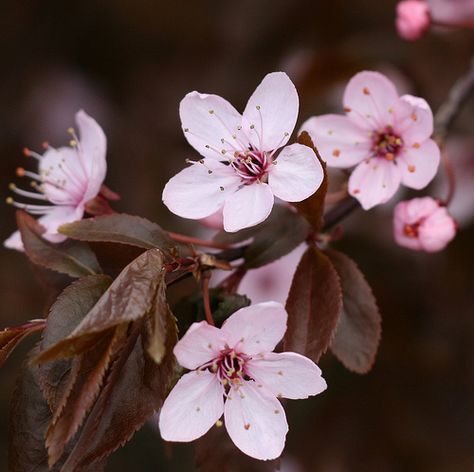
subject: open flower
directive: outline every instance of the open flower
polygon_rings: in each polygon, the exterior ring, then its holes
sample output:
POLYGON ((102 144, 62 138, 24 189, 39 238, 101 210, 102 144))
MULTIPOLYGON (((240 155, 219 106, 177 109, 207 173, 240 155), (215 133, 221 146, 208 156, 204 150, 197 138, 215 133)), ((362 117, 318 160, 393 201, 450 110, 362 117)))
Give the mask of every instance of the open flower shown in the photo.
MULTIPOLYGON (((11 184, 10 189, 15 193, 23 197, 40 201, 41 205, 35 204, 20 203, 8 197, 7 202, 34 215, 41 215, 38 220, 45 230, 43 237, 52 242, 61 242, 67 238, 56 230, 60 225, 82 219, 87 203, 95 198, 99 193, 106 174, 106 138, 102 129, 94 119, 81 110, 76 115, 76 121, 79 131, 79 139, 73 129, 69 130, 73 138, 70 143, 70 147, 53 148, 48 145, 44 155, 25 149, 25 155, 38 159, 38 173, 31 172, 21 168, 17 169, 17 176, 31 178, 34 191, 26 191, 11 184)), ((19 232, 15 231, 3 244, 8 248, 22 250, 23 246, 19 232)))
POLYGON ((221 329, 211 326, 206 322, 194 323, 173 349, 180 365, 192 371, 182 376, 165 401, 160 414, 159 427, 164 440, 183 442, 192 441, 204 435, 224 414, 225 425, 230 437, 237 447, 248 455, 261 460, 275 459, 283 450, 288 427, 284 411, 278 398, 300 399, 320 393, 326 389, 326 384, 317 365, 307 358, 292 352, 276 353, 272 352, 286 331, 287 314, 282 305, 275 302, 267 302, 240 309, 225 321, 221 329))
POLYGON ((425 0, 404 0, 398 3, 397 8, 396 28, 400 36, 405 39, 411 41, 419 39, 430 25, 430 20, 429 7, 425 0))
POLYGON ((393 83, 380 73, 366 71, 357 74, 350 80, 345 90, 343 102, 346 116, 332 114, 309 118, 303 125, 302 130, 308 131, 327 164, 334 167, 347 168, 356 166, 349 179, 349 193, 359 200, 363 208, 367 210, 390 199, 401 184, 414 189, 422 189, 432 180, 436 173, 440 162, 440 150, 436 143, 430 138, 433 132, 433 117, 430 107, 424 99, 408 95, 399 96, 393 83))
POLYGON ((229 102, 218 96, 191 92, 185 96, 180 105, 180 117, 187 141, 204 157, 173 177, 164 188, 163 201, 172 212, 184 218, 201 219, 213 214, 223 207, 224 230, 232 232, 258 224, 267 218, 273 206, 275 196, 287 202, 299 202, 311 196, 319 187, 323 178, 323 170, 313 150, 300 144, 285 145, 288 141, 296 123, 299 105, 296 89, 287 75, 281 72, 267 74, 250 98, 242 116, 229 102))
POLYGON ((394 211, 394 234, 396 242, 401 246, 416 250, 430 252, 436 252, 444 249, 447 245, 454 237, 456 233, 456 223, 445 207, 431 197, 424 197, 398 203, 394 211))

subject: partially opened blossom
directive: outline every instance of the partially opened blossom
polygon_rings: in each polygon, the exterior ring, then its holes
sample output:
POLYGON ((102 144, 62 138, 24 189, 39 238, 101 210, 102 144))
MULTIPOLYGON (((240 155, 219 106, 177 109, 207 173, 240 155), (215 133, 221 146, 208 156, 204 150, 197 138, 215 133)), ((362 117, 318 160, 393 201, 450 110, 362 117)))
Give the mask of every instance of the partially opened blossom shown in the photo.
POLYGON ((433 117, 431 109, 424 99, 408 95, 399 96, 393 83, 380 73, 364 71, 355 75, 349 82, 345 90, 343 102, 345 115, 330 114, 311 118, 303 124, 302 129, 308 131, 328 166, 343 168, 355 167, 349 179, 348 185, 349 193, 359 200, 363 208, 367 210, 390 199, 395 193, 401 184, 414 189, 422 189, 432 180, 436 173, 440 162, 440 149, 431 138, 433 131, 433 117))
POLYGON ((424 197, 398 203, 394 212, 394 234, 396 242, 401 246, 416 250, 430 252, 436 252, 444 249, 447 245, 454 237, 456 233, 456 223, 445 207, 431 197, 424 197))
POLYGON ((275 196, 287 202, 299 202, 311 196, 320 186, 323 176, 322 167, 312 149, 300 144, 286 145, 294 128, 298 114, 299 102, 295 87, 287 75, 281 72, 267 74, 250 98, 242 115, 228 102, 219 96, 192 92, 185 96, 180 105, 180 116, 185 136, 189 142, 204 158, 195 162, 172 178, 163 189, 163 201, 172 212, 184 218, 201 219, 216 213, 219 209, 223 209, 224 230, 232 232, 258 224, 267 218, 273 206, 275 196))
POLYGON ((401 37, 407 40, 412 41, 419 39, 430 26, 429 6, 425 0, 404 0, 398 3, 397 8, 396 26, 398 32, 401 37))
MULTIPOLYGON (((79 136, 71 128, 72 139, 68 147, 54 148, 48 145, 46 151, 42 155, 25 148, 25 155, 38 159, 38 174, 21 168, 17 169, 18 176, 32 179, 33 191, 21 189, 12 184, 10 187, 13 192, 22 197, 39 201, 40 204, 19 203, 12 198, 6 199, 9 203, 34 215, 40 215, 38 221, 45 230, 43 237, 52 242, 61 242, 67 238, 58 232, 58 227, 63 224, 81 219, 85 211, 86 204, 98 195, 106 175, 106 138, 102 129, 94 119, 81 110, 75 115, 79 136)), ((22 250, 23 246, 18 230, 10 236, 4 243, 7 248, 22 250)))
POLYGON ((166 440, 180 442, 192 441, 203 435, 224 415, 225 426, 231 439, 239 449, 248 455, 261 460, 274 459, 280 455, 284 447, 288 426, 283 408, 278 398, 301 399, 320 393, 327 388, 318 366, 307 358, 292 352, 272 353, 286 331, 287 313, 280 303, 266 302, 237 310, 219 329, 203 322, 193 324, 173 349, 179 363, 192 371, 182 376, 165 401, 160 414, 159 425, 162 437, 166 440))

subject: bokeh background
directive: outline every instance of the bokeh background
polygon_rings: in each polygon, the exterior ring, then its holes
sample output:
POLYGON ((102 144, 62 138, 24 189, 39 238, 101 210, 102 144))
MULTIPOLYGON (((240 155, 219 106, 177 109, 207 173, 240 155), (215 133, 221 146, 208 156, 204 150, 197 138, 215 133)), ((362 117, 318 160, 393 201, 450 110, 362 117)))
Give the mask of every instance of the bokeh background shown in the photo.
MULTIPOLYGON (((353 73, 367 68, 387 73, 401 90, 424 96, 435 109, 441 104, 454 80, 467 70, 474 47, 474 31, 432 32, 416 43, 403 42, 394 31, 394 0, 271 0, 209 1, 113 0, 71 2, 42 0, 0 1, 0 195, 6 197, 17 166, 33 166, 21 152, 24 146, 40 150, 44 139, 55 145, 64 144, 76 110, 83 108, 103 125, 109 140, 107 184, 123 196, 115 209, 144 216, 171 230, 194 232, 195 225, 170 215, 161 202, 162 185, 194 154, 181 134, 178 113, 179 100, 191 90, 221 94, 242 110, 250 93, 268 71, 286 70, 295 82, 301 98, 300 123, 310 115, 340 110, 343 86, 353 73)), ((392 241, 390 206, 350 217, 344 240, 337 245, 356 260, 373 287, 383 315, 383 337, 376 366, 366 377, 348 373, 328 353, 320 363, 330 388, 321 397, 288 404, 290 427, 282 470, 335 472, 352 471, 474 471, 474 262, 472 241, 474 237, 474 100, 466 104, 449 137, 448 151, 461 178, 453 208, 462 231, 445 252, 429 256, 397 248, 392 241)), ((24 255, 1 248, 0 253, 0 326, 10 326, 42 315, 48 298, 24 255)), ((108 471, 194 470, 192 445, 166 448, 152 427, 146 426, 128 445, 111 459, 108 471)), ((0 470, 6 470, 6 446, 8 407, 18 369, 28 345, 16 351, 0 372, 0 470)), ((0 204, 0 239, 5 239, 15 228, 13 208, 0 204)), ((442 174, 430 189, 433 195, 443 196, 446 191, 442 174)))

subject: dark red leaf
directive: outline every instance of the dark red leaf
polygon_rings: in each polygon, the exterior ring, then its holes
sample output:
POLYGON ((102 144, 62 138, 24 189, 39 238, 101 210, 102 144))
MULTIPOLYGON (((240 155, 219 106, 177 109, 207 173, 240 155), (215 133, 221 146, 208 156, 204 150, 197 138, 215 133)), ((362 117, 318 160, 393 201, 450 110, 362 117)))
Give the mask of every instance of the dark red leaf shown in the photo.
POLYGON ((74 241, 66 241, 62 243, 56 244, 51 243, 43 238, 44 228, 30 215, 22 211, 17 211, 17 224, 20 231, 25 251, 30 260, 34 263, 55 271, 66 274, 72 277, 80 277, 102 272, 95 256, 86 243, 74 241))
MULTIPOLYGON (((12 401, 10 414, 9 455, 9 472, 60 472, 61 464, 49 469, 47 462, 47 454, 44 443, 44 436, 46 428, 51 418, 51 412, 40 390, 38 381, 39 367, 26 363, 19 377, 12 401)), ((75 472, 103 472, 105 465, 105 461, 95 463, 93 467, 77 468, 75 472)), ((37 352, 33 351, 31 357, 35 356, 37 352)))
POLYGON ((303 255, 294 275, 286 305, 288 316, 288 326, 284 341, 284 350, 291 351, 303 354, 317 362, 322 354, 327 350, 334 334, 340 315, 342 307, 342 295, 339 277, 330 260, 321 250, 314 246, 310 246, 303 255))
POLYGON ((375 298, 370 287, 354 261, 344 254, 334 250, 327 250, 326 254, 330 258, 340 277, 343 293, 343 311, 330 347, 334 355, 350 370, 360 374, 367 373, 372 367, 375 360, 381 335, 381 318, 375 298))
POLYGON ((68 458, 61 472, 74 472, 77 468, 90 466, 102 460, 129 440, 133 435, 161 406, 175 378, 177 367, 172 350, 177 338, 174 318, 169 312, 166 327, 166 353, 160 364, 156 364, 144 351, 139 333, 142 328, 142 321, 134 322, 129 336, 111 367, 106 383, 81 431, 78 441, 68 458))
POLYGON ((294 204, 300 214, 304 216, 310 223, 314 231, 317 232, 321 229, 323 223, 324 203, 328 187, 328 180, 325 161, 321 157, 316 147, 317 143, 313 144, 312 139, 306 131, 303 131, 298 137, 297 142, 306 146, 312 148, 321 164, 324 172, 323 182, 317 191, 311 196, 305 200, 294 204))
POLYGON ((0 332, 0 366, 2 366, 16 346, 27 336, 37 331, 41 331, 45 326, 47 320, 41 319, 36 320, 32 320, 20 326, 8 328, 6 328, 0 332))
MULTIPOLYGON (((51 347, 71 334, 93 307, 111 284, 110 277, 103 275, 95 275, 82 278, 68 286, 60 295, 51 308, 47 319, 47 323, 40 346, 40 351, 46 351, 51 347)), ((40 384, 43 392, 50 406, 53 411, 62 409, 60 402, 67 398, 67 391, 73 386, 68 384, 68 377, 71 367, 69 360, 58 360, 40 366, 40 384)))
POLYGON ((144 317, 152 308, 158 288, 164 281, 163 258, 160 251, 155 248, 142 254, 125 268, 72 333, 65 338, 41 353, 38 357, 38 362, 44 362, 56 359, 70 357, 81 353, 91 348, 101 337, 103 332, 120 324, 130 322, 144 317))
POLYGON ((176 245, 169 237, 167 233, 158 225, 144 218, 125 214, 113 214, 84 219, 76 222, 63 225, 59 228, 60 232, 73 239, 84 241, 95 241, 119 243, 133 245, 147 249, 158 248, 164 253, 170 255, 174 255, 176 250, 176 245))

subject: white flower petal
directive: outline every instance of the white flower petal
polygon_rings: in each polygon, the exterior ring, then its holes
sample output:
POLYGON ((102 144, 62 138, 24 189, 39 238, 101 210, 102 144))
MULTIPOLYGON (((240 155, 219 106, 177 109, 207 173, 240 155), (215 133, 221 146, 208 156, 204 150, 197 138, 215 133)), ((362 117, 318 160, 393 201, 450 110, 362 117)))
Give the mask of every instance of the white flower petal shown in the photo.
POLYGON ((433 115, 431 109, 426 101, 421 98, 408 95, 403 95, 398 101, 394 109, 394 132, 402 138, 405 145, 410 146, 417 143, 421 143, 430 138, 433 132, 433 115))
POLYGON ((246 368, 248 373, 257 383, 262 385, 276 396, 292 399, 303 399, 313 395, 317 395, 327 388, 326 382, 321 375, 321 371, 315 363, 306 357, 292 352, 285 352, 283 353, 267 353, 262 357, 253 359, 247 363, 246 368))
POLYGON ((284 448, 286 436, 288 429, 285 413, 280 402, 273 396, 260 389, 252 382, 246 382, 236 390, 231 390, 225 404, 224 415, 226 428, 230 437, 236 446, 244 453, 259 460, 267 460, 274 459, 280 456, 284 448))
POLYGON ((256 182, 248 185, 243 185, 236 191, 226 198, 223 211, 224 227, 225 231, 230 232, 235 232, 248 227, 254 226, 265 220, 269 215, 272 209, 274 201, 274 197, 269 185, 265 183, 256 182))
POLYGON ((45 152, 39 164, 39 173, 43 178, 42 188, 47 198, 53 203, 59 205, 77 205, 83 202, 84 196, 88 187, 88 177, 83 166, 76 150, 70 147, 61 147, 57 149, 50 148, 45 152))
POLYGON ((416 189, 421 189, 425 187, 430 183, 437 173, 440 161, 440 150, 437 144, 433 140, 429 139, 414 147, 407 148, 396 160, 401 170, 402 182, 405 186, 416 189))
POLYGON ((268 182, 273 193, 277 197, 288 202, 299 202, 309 197, 318 189, 322 182, 324 175, 322 167, 313 150, 307 146, 296 143, 285 147, 278 156, 269 173, 268 182))
POLYGON ((8 237, 4 242, 3 244, 5 248, 11 249, 19 251, 24 251, 23 243, 22 242, 21 235, 19 231, 16 231, 8 237))
POLYGON ((107 142, 106 137, 101 127, 95 120, 81 109, 76 115, 76 120, 79 130, 78 156, 81 162, 87 176, 87 189, 84 195, 84 203, 97 196, 99 192, 106 175, 107 169, 106 155, 107 147, 107 142))
POLYGON ((347 115, 357 124, 365 129, 372 130, 382 129, 393 121, 392 111, 398 100, 398 94, 394 85, 386 76, 377 72, 367 71, 363 71, 352 77, 345 89, 343 102, 347 115))
POLYGON ((58 229, 61 225, 81 220, 84 213, 84 207, 80 205, 78 206, 57 206, 46 214, 38 219, 38 221, 46 230, 42 237, 48 240, 55 243, 61 242, 67 239, 65 235, 58 233, 58 229))
POLYGON ((247 148, 249 143, 243 132, 239 130, 242 124, 242 117, 238 112, 229 102, 217 95, 202 94, 195 91, 186 95, 181 102, 179 111, 183 130, 187 140, 202 156, 215 159, 223 159, 223 150, 232 155, 235 149, 241 151, 247 148))
POLYGON ((362 162, 355 168, 350 177, 348 188, 350 195, 358 199, 362 207, 367 210, 379 204, 387 202, 395 193, 400 185, 401 177, 401 170, 393 161, 389 161, 382 158, 372 158, 362 162))
POLYGON ((161 410, 159 420, 159 427, 162 438, 168 441, 183 442, 193 441, 206 433, 222 415, 224 408, 224 403, 223 399, 224 389, 215 375, 207 371, 200 372, 194 371, 182 376, 165 401, 161 410))
POLYGON ((289 77, 283 72, 274 72, 265 76, 250 98, 243 114, 243 127, 254 148, 264 151, 271 151, 285 145, 288 141, 296 123, 299 106, 299 98, 295 87, 289 77))
POLYGON ((371 155, 372 144, 369 132, 359 126, 346 116, 331 114, 309 118, 302 126, 300 131, 307 131, 312 139, 322 158, 330 167, 345 168, 352 167, 371 155))
POLYGON ((188 369, 195 369, 203 365, 218 356, 221 349, 223 349, 227 341, 221 330, 208 324, 205 320, 198 323, 193 323, 184 336, 178 342, 174 348, 174 353, 180 365, 188 369))
POLYGON ((169 180, 164 189, 162 197, 164 203, 173 213, 185 218, 198 219, 206 217, 218 211, 224 204, 225 198, 236 190, 240 181, 232 169, 219 162, 206 159, 203 164, 197 163, 191 165, 180 172, 169 180))
POLYGON ((280 303, 272 302, 266 302, 253 305, 238 310, 226 320, 221 329, 225 334, 228 340, 230 348, 235 346, 240 351, 250 355, 272 351, 283 337, 286 330, 287 322, 287 314, 284 308, 280 303))

